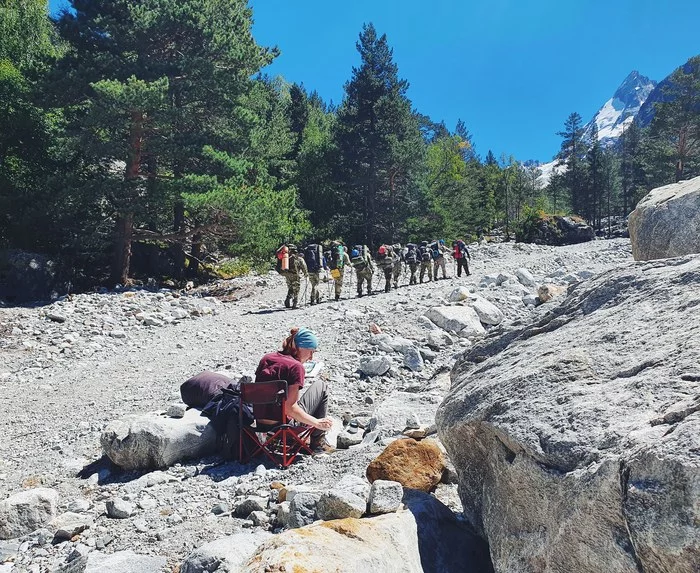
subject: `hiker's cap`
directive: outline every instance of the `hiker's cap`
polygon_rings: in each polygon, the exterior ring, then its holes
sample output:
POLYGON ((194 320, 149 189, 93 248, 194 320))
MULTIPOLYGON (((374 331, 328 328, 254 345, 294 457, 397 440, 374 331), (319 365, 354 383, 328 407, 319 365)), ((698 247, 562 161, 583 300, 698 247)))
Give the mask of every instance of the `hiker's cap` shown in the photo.
POLYGON ((294 338, 294 343, 297 348, 302 349, 306 349, 317 350, 318 346, 318 339, 315 333, 309 329, 305 328, 301 328, 297 333, 294 338))

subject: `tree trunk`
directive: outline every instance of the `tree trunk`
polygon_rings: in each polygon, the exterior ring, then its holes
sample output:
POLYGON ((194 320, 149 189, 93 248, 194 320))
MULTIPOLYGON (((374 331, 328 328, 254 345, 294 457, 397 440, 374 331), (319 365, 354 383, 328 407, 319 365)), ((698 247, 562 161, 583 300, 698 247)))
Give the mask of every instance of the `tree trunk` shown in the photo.
POLYGON ((115 227, 115 249, 112 273, 112 282, 116 284, 126 285, 128 278, 132 248, 133 226, 134 217, 133 213, 128 213, 118 216, 115 227))
POLYGON ((136 110, 131 112, 131 120, 129 140, 129 155, 127 159, 125 171, 125 192, 128 196, 124 198, 126 205, 117 218, 115 226, 115 233, 114 256, 112 268, 112 282, 124 285, 128 280, 132 250, 133 229, 134 221, 133 203, 134 199, 131 195, 135 184, 140 176, 142 155, 144 114, 140 111, 136 110))
MULTIPOLYGON (((177 242, 172 245, 171 250, 174 262, 174 279, 181 280, 185 277, 186 257, 185 250, 186 246, 182 242, 177 242)), ((173 232, 184 234, 185 220, 185 210, 183 201, 175 201, 173 208, 173 232)))
POLYGON ((192 238, 191 256, 189 258, 189 263, 186 274, 188 278, 196 278, 199 271, 199 262, 201 259, 203 250, 202 235, 198 233, 195 233, 192 238))

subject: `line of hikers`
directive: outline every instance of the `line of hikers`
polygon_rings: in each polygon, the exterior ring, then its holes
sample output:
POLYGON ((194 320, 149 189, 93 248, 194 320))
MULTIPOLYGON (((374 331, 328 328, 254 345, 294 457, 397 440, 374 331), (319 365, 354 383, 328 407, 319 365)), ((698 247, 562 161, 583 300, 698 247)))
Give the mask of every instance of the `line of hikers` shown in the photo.
POLYGON ((284 244, 276 252, 277 261, 276 270, 286 278, 288 289, 284 307, 297 309, 302 276, 307 277, 311 286, 310 305, 320 303, 319 282, 333 280, 336 301, 340 299, 345 269, 350 268, 354 269, 357 281, 357 296, 362 297, 364 288, 368 296, 372 294, 372 280, 376 268, 381 270, 385 279, 384 292, 390 292, 391 287, 397 288, 402 272, 410 271, 409 285, 422 284, 427 273, 427 281, 437 280, 440 269, 443 279, 449 278, 446 273, 446 256, 452 256, 457 266, 457 276, 461 277, 463 271, 470 276, 469 266, 470 254, 464 241, 460 240, 454 241, 450 250, 445 244, 443 239, 430 242, 424 240, 419 244, 409 243, 404 246, 397 244, 390 245, 384 244, 378 248, 373 259, 366 245, 355 245, 349 250, 341 241, 333 241, 327 246, 317 243, 309 244, 300 252, 295 244, 284 244))

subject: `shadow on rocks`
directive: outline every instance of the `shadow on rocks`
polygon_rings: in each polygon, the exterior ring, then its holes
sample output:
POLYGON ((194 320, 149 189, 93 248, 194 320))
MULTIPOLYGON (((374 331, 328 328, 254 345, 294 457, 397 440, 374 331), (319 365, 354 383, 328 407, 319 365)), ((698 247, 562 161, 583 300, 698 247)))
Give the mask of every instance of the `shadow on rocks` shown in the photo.
POLYGON ((486 541, 479 537, 467 523, 460 521, 450 509, 432 496, 421 491, 405 488, 402 502, 413 515, 417 525, 417 533, 421 563, 425 573, 493 573, 494 569, 490 558, 489 547, 486 541))

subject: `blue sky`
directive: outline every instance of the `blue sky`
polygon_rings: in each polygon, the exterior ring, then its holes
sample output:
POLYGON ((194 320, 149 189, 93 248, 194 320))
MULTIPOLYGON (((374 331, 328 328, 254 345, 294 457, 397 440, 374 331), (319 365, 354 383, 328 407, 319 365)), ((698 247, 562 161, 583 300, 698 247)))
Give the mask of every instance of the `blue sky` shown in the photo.
MULTIPOLYGON (((372 21, 379 33, 386 33, 401 75, 411 83, 408 94, 417 110, 437 121, 444 120, 451 129, 461 117, 472 134, 479 154, 484 156, 488 150, 514 155, 518 159, 550 160, 559 148, 560 139, 557 135, 569 113, 576 110, 587 122, 633 69, 658 81, 700 51, 697 32, 700 15, 700 3, 696 0, 531 0, 349 0, 340 3, 327 0, 251 0, 255 18, 254 35, 260 44, 279 47, 282 54, 266 71, 318 91, 325 100, 342 101, 343 86, 360 59, 354 46, 363 23, 372 21)), ((67 3, 63 0, 50 0, 52 10, 67 3)))

